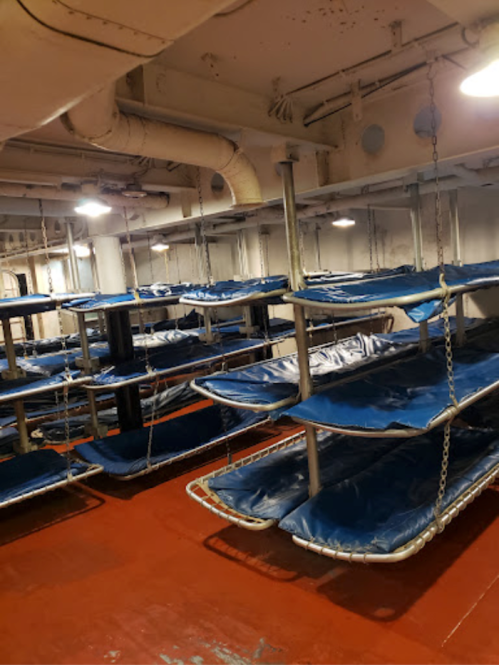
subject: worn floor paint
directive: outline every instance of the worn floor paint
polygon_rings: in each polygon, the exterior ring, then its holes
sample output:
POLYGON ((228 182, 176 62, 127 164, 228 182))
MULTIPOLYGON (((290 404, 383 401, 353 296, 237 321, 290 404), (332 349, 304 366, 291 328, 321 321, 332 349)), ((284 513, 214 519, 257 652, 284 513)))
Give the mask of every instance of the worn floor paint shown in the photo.
MULTIPOLYGON (((126 483, 96 476, 84 489, 63 490, 1 512, 0 517, 0 663, 78 663, 186 665, 283 663, 499 663, 499 561, 496 554, 499 535, 499 493, 492 489, 484 493, 437 539, 411 560, 396 565, 356 565, 335 562, 296 547, 289 536, 277 529, 255 534, 229 525, 195 504, 185 494, 185 484, 201 472, 186 465, 126 483)), ((242 442, 257 442, 255 433, 242 442)), ((202 471, 221 464, 210 461, 202 471)))

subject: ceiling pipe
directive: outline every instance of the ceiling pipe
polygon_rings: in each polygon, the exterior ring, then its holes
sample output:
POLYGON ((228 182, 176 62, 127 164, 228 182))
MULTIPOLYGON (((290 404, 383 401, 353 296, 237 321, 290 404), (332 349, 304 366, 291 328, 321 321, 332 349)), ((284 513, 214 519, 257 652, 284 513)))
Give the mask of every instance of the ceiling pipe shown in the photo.
MULTIPOLYGON (((37 186, 25 185, 14 183, 4 183, 0 182, 0 197, 7 197, 33 199, 52 201, 61 201, 76 202, 83 197, 93 197, 93 188, 87 192, 81 188, 63 189, 47 186, 37 186)), ((158 210, 162 210, 168 207, 169 199, 167 196, 158 194, 149 194, 145 197, 139 198, 127 197, 120 194, 116 194, 102 193, 95 187, 95 196, 97 196, 111 206, 118 208, 146 208, 158 210)))
POLYGON ((231 192, 234 206, 239 209, 257 207, 263 203, 260 187, 255 169, 247 157, 237 145, 221 135, 195 130, 134 115, 121 112, 115 101, 115 86, 111 85, 71 109, 62 119, 65 126, 74 136, 95 146, 116 152, 172 161, 211 169, 221 174, 227 183, 231 192))

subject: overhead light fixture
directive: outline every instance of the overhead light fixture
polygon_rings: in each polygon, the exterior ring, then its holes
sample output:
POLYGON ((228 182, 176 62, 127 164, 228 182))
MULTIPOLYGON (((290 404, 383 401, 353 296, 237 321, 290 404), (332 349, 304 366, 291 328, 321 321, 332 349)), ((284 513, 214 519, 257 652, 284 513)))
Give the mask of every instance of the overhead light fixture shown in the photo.
POLYGON ((168 250, 170 246, 166 243, 162 241, 156 241, 151 247, 152 250, 156 252, 163 252, 168 250))
POLYGON ((97 198, 89 198, 80 200, 74 209, 76 213, 87 216, 92 218, 96 218, 103 215, 111 212, 112 208, 103 201, 97 198))
POLYGON ((332 221, 332 225, 336 227, 344 228, 353 226, 356 224, 355 220, 349 217, 342 217, 332 221))
POLYGON ((499 97, 499 22, 496 22, 484 27, 480 36, 480 45, 484 53, 484 62, 486 64, 463 80, 460 86, 460 91, 469 96, 482 98, 499 97))

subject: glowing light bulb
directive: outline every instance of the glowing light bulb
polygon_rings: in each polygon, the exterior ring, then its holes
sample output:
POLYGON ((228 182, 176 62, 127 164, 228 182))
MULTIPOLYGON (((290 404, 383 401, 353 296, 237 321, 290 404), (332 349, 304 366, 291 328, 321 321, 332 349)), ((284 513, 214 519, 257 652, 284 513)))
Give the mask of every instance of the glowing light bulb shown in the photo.
POLYGON ((111 212, 112 208, 103 202, 98 199, 93 198, 91 199, 85 199, 79 202, 77 206, 76 205, 74 209, 76 213, 87 216, 92 218, 96 218, 103 215, 111 212))
POLYGON ((344 217, 332 221, 332 225, 336 227, 339 227, 344 228, 354 226, 356 223, 354 219, 346 217, 344 217))
POLYGON ((499 96, 499 58, 491 62, 485 67, 473 74, 467 77, 460 85, 460 90, 466 95, 474 97, 492 97, 499 96))

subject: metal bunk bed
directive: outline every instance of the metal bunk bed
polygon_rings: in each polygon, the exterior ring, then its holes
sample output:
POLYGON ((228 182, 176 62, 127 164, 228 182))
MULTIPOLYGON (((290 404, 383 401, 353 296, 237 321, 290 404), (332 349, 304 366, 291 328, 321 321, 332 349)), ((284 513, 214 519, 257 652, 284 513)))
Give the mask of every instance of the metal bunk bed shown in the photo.
MULTIPOLYGON (((257 530, 276 524, 293 535, 295 544, 328 557, 361 562, 397 562, 417 553, 499 475, 499 431, 468 429, 454 419, 463 409, 499 387, 499 347, 494 330, 470 336, 466 346, 462 293, 499 285, 499 261, 461 267, 458 241, 454 241, 455 266, 446 266, 443 259, 442 220, 437 155, 434 150, 436 192, 435 204, 438 268, 423 272, 421 221, 417 184, 410 189, 417 272, 335 285, 306 288, 301 271, 293 177, 291 160, 280 164, 283 179, 288 247, 293 294, 283 298, 294 305, 302 402, 286 412, 305 426, 305 435, 299 442, 286 440, 188 484, 187 493, 211 511, 240 526, 257 530), (409 316, 420 323, 420 343, 425 355, 402 360, 314 395, 302 308, 314 307, 342 312, 380 306, 404 306, 409 316), (444 345, 428 352, 429 342, 427 319, 442 312, 444 345), (448 304, 456 297, 457 336, 453 344, 448 304)), ((456 198, 452 218, 454 237, 460 237, 456 198)))

